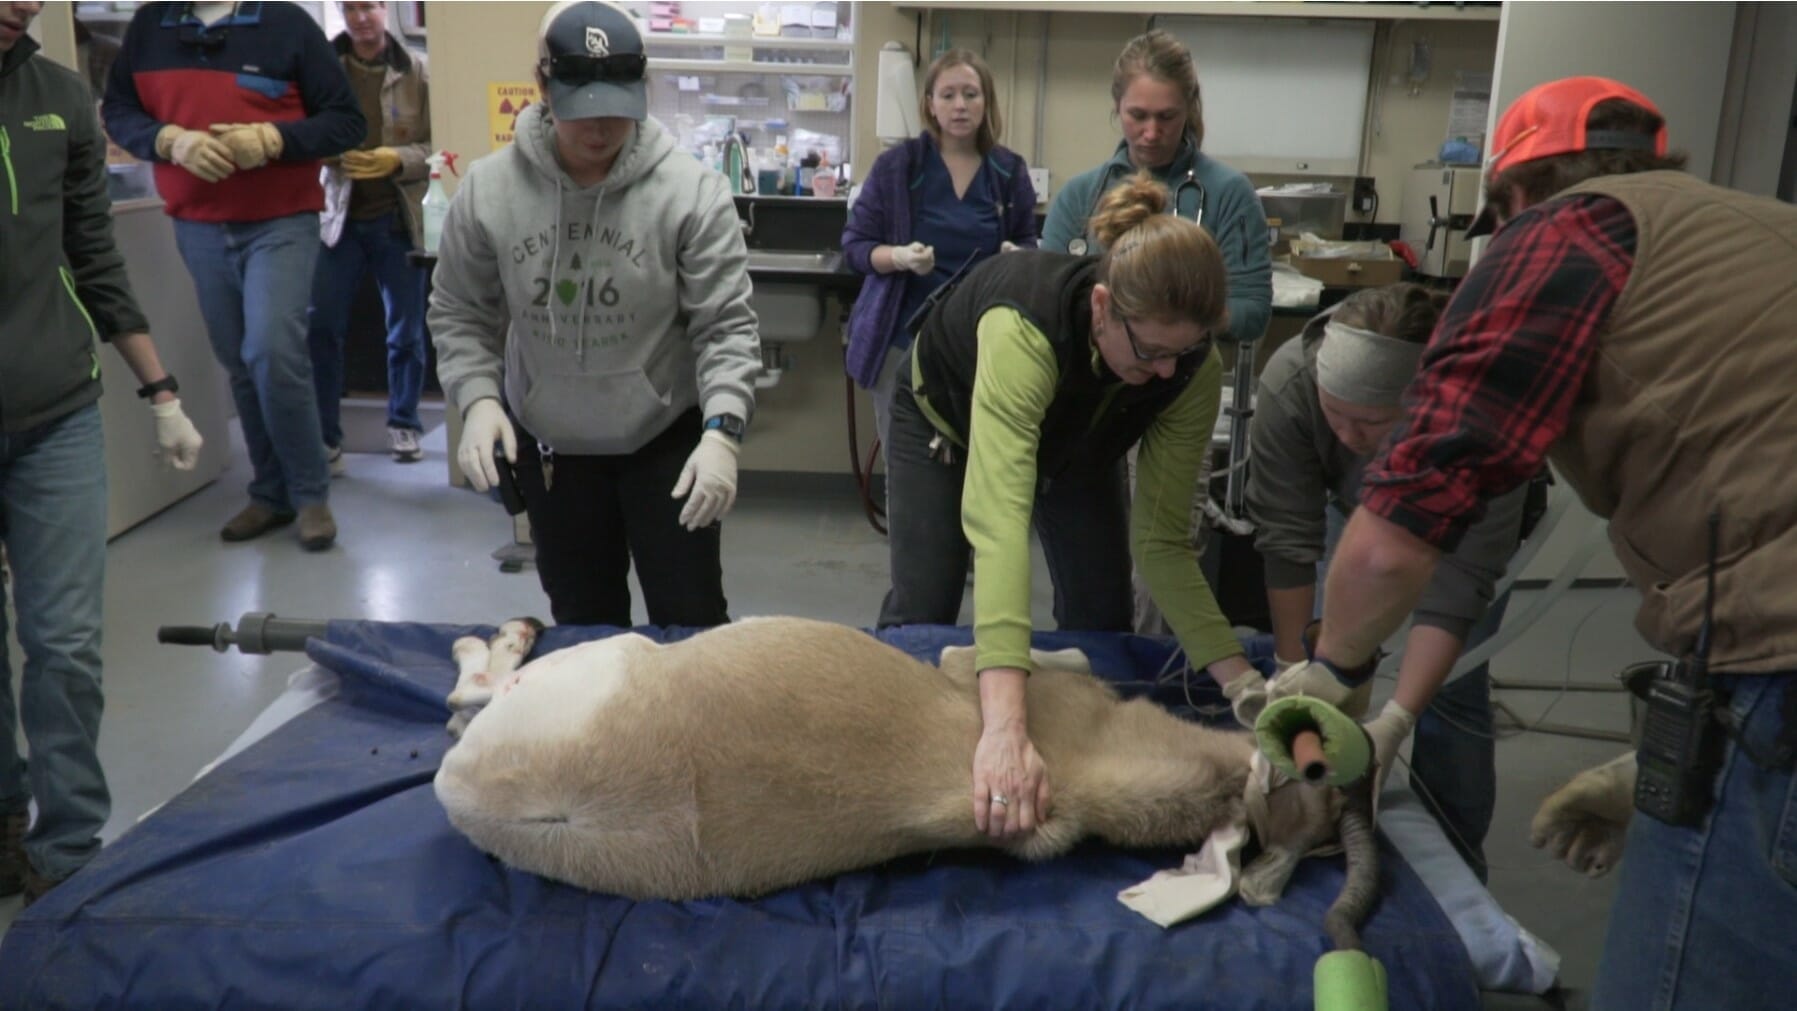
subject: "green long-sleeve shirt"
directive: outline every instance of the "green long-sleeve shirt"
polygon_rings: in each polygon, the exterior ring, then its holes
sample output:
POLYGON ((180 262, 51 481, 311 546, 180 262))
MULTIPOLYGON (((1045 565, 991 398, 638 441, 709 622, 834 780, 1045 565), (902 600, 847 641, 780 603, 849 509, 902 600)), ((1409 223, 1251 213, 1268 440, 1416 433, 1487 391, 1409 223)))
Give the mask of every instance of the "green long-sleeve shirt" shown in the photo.
MULTIPOLYGON (((978 669, 1029 666, 1031 574, 1029 532, 1037 481, 1038 435, 1059 381, 1057 358, 1047 337, 1015 309, 995 306, 981 315, 978 326, 978 353, 962 510, 963 527, 975 554, 975 639, 978 669)), ((1219 412, 1222 365, 1214 349, 1181 395, 1157 416, 1140 443, 1137 489, 1131 522, 1132 554, 1156 602, 1166 614, 1190 662, 1197 668, 1242 651, 1198 566, 1188 541, 1190 500, 1219 412)))

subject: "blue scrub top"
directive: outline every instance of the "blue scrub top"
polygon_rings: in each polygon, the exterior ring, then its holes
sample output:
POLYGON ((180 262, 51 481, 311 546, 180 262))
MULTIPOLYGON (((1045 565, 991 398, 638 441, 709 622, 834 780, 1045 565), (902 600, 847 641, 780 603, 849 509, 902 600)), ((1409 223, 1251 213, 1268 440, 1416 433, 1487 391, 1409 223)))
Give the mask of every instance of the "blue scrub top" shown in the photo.
POLYGON ((985 159, 962 197, 956 197, 952 176, 934 144, 930 144, 921 175, 911 193, 914 219, 913 240, 934 247, 936 268, 929 276, 910 275, 898 317, 899 331, 892 346, 905 349, 913 341, 912 318, 931 293, 966 267, 998 252, 1004 237, 998 199, 1000 183, 989 159, 985 159))

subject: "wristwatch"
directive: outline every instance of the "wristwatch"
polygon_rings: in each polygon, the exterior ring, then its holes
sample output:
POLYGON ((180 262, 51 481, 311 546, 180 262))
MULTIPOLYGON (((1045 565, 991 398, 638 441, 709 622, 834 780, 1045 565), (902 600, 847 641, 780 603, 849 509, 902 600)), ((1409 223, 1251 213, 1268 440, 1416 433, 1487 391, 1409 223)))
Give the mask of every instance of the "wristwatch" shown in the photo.
POLYGON ((179 388, 175 376, 171 373, 165 375, 162 379, 151 382, 142 386, 136 391, 139 398, 148 399, 161 392, 177 393, 179 388))
POLYGON ((707 431, 717 430, 734 439, 740 443, 743 439, 746 431, 746 423, 744 419, 738 416, 726 413, 713 416, 705 420, 703 428, 707 431))

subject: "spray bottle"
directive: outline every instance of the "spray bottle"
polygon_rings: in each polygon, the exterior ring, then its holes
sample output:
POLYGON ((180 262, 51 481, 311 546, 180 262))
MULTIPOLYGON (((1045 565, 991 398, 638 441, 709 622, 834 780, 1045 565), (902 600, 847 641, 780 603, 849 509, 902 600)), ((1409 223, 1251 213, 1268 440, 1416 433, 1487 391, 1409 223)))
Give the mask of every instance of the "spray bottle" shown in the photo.
POLYGON ((449 209, 450 199, 445 191, 442 179, 442 170, 447 167, 452 173, 459 175, 454 166, 456 155, 450 152, 438 151, 425 160, 430 166, 429 185, 422 202, 422 226, 424 249, 426 253, 434 256, 437 251, 443 224, 449 209))

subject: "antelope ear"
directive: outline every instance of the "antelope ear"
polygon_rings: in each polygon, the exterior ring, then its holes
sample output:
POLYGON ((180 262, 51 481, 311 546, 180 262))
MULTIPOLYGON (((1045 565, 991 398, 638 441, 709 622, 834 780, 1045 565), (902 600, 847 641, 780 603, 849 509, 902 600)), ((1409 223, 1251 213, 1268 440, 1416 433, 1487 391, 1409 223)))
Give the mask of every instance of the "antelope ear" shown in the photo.
POLYGON ((1039 669, 1051 669, 1091 674, 1092 670, 1089 659, 1083 651, 1077 648, 1070 648, 1054 651, 1037 650, 1032 648, 1030 652, 1032 664, 1039 669))

